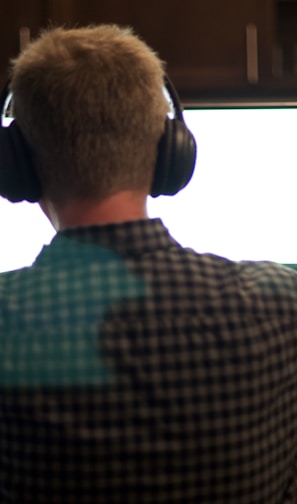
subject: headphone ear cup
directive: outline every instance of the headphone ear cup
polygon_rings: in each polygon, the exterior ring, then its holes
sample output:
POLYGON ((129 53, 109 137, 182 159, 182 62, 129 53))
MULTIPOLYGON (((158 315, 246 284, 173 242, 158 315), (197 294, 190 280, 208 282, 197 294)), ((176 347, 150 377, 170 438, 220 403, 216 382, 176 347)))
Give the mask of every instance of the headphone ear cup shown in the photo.
POLYGON ((12 122, 9 127, 0 127, 0 195, 13 202, 17 202, 25 200, 32 202, 38 201, 41 196, 41 187, 36 175, 29 149, 21 132, 16 123, 12 122))
POLYGON ((158 146, 158 150, 156 166, 150 195, 154 197, 162 195, 173 195, 185 187, 192 177, 195 165, 197 151, 196 142, 192 134, 182 120, 166 118, 165 129, 158 146))

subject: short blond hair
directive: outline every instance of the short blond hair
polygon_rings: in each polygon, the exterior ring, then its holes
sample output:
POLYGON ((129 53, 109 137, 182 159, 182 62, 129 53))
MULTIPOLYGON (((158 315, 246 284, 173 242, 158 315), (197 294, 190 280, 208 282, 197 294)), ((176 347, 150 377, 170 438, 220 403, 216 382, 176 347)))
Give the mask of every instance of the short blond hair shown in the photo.
POLYGON ((86 198, 101 199, 122 190, 149 190, 157 154, 157 145, 164 129, 168 105, 163 93, 164 67, 162 62, 154 52, 128 28, 123 28, 113 25, 101 25, 91 27, 71 29, 55 28, 45 32, 24 51, 12 64, 11 85, 15 118, 33 152, 35 167, 43 188, 49 198, 56 203, 64 203, 71 199, 86 198))

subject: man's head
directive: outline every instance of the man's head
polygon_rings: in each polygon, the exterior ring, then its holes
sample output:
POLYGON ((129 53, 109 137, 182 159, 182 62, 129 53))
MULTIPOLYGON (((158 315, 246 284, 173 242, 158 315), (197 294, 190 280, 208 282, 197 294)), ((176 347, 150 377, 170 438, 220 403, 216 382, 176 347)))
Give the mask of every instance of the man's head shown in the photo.
POLYGON ((13 64, 11 86, 14 98, 14 116, 33 153, 35 168, 47 198, 57 205, 62 206, 72 200, 90 200, 98 201, 122 191, 140 191, 149 193, 157 152, 157 145, 164 129, 168 105, 162 90, 164 72, 162 63, 151 49, 129 30, 110 25, 103 25, 95 27, 67 30, 60 28, 46 32, 28 47, 13 64))

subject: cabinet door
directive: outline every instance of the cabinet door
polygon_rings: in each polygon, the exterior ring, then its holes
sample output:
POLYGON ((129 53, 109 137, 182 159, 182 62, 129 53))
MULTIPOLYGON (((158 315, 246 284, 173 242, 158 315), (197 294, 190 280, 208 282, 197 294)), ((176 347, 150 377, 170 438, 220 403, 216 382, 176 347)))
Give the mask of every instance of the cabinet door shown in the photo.
POLYGON ((44 15, 44 5, 42 0, 8 0, 2 2, 1 9, 0 28, 1 34, 0 57, 0 86, 2 88, 8 77, 8 71, 10 59, 16 57, 20 50, 22 43, 24 44, 29 37, 36 36, 40 27, 44 25, 45 20, 44 15), (28 27, 29 31, 20 31, 23 27, 28 27))
POLYGON ((158 52, 161 58, 167 62, 168 72, 181 92, 185 94, 203 90, 232 89, 243 88, 249 85, 249 72, 253 84, 269 71, 270 65, 266 55, 270 52, 272 33, 271 11, 274 0, 209 0, 205 1, 193 0, 150 0, 150 2, 135 0, 85 0, 81 2, 73 0, 62 0, 58 3, 54 0, 48 0, 48 15, 55 23, 82 24, 97 22, 113 22, 125 25, 131 25, 140 36, 158 52), (248 25, 254 25, 247 31, 248 25), (247 44, 250 48, 247 55, 247 44))
POLYGON ((216 95, 225 91, 231 93, 257 86, 257 79, 267 83, 272 78, 271 69, 271 59, 274 23, 275 0, 182 0, 150 0, 150 2, 135 0, 44 0, 8 0, 1 9, 0 25, 2 38, 0 50, 0 86, 6 81, 9 60, 17 55, 20 48, 19 31, 22 26, 29 27, 31 36, 35 36, 40 28, 49 24, 69 26, 108 22, 131 26, 147 43, 153 47, 167 64, 167 70, 183 97, 210 94, 216 95), (252 25, 250 32, 250 51, 247 53, 247 28, 252 25))

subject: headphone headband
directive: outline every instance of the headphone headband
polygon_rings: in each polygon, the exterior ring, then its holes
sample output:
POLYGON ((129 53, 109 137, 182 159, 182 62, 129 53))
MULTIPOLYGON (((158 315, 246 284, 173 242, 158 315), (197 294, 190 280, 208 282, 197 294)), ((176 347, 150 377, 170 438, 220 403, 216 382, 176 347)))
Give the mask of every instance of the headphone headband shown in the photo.
POLYGON ((168 76, 169 75, 164 75, 164 80, 165 88, 172 103, 174 110, 175 114, 175 118, 181 121, 184 121, 183 113, 183 109, 178 95, 176 90, 172 82, 168 76))

